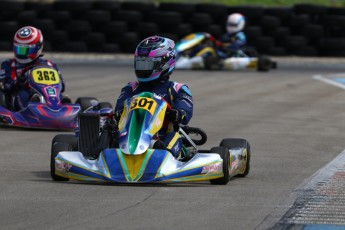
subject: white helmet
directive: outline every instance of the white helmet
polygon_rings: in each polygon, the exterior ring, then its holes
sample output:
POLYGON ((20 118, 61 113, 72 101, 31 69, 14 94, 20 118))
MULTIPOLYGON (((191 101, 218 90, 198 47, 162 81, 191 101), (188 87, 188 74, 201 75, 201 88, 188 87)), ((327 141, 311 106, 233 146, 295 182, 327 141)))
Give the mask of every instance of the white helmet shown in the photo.
POLYGON ((230 14, 228 17, 226 25, 226 31, 231 34, 236 33, 244 29, 245 25, 245 18, 242 14, 238 13, 232 13, 234 14, 230 14))

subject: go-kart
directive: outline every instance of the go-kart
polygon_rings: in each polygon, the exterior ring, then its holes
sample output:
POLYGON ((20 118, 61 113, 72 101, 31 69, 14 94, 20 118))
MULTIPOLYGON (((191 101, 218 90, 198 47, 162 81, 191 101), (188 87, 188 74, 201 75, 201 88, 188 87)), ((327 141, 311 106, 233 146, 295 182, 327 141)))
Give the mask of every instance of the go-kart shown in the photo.
POLYGON ((79 112, 98 104, 97 99, 92 97, 79 97, 74 104, 68 97, 61 97, 62 84, 57 71, 51 67, 46 65, 33 67, 25 73, 27 81, 31 94, 28 105, 23 109, 18 111, 14 110, 13 102, 14 100, 14 95, 5 94, 3 90, 3 84, 4 76, 1 77, 0 82, 0 126, 10 126, 28 128, 50 129, 73 130, 77 127, 78 122, 77 120, 79 112))
POLYGON ((268 71, 272 68, 276 68, 278 64, 266 56, 260 55, 253 51, 239 50, 226 56, 228 57, 224 59, 224 54, 220 56, 220 49, 215 45, 215 40, 211 34, 207 33, 192 33, 183 38, 176 44, 175 48, 177 52, 176 69, 197 69, 218 70, 222 69, 229 70, 254 69, 261 71, 268 71))
POLYGON ((93 181, 127 183, 176 182, 190 182, 208 180, 213 184, 227 184, 230 178, 235 176, 244 177, 249 173, 250 165, 250 145, 245 139, 231 138, 222 139, 220 145, 206 150, 198 149, 198 145, 204 144, 207 139, 206 133, 199 128, 178 125, 178 130, 183 139, 183 146, 180 156, 175 158, 167 147, 163 146, 156 148, 154 144, 158 131, 163 127, 166 111, 170 109, 168 103, 159 96, 148 92, 144 92, 125 101, 125 106, 117 126, 111 114, 81 113, 79 119, 79 129, 76 135, 70 134, 61 134, 54 137, 52 141, 51 156, 51 178, 56 181, 67 181, 71 179, 85 181, 93 181))

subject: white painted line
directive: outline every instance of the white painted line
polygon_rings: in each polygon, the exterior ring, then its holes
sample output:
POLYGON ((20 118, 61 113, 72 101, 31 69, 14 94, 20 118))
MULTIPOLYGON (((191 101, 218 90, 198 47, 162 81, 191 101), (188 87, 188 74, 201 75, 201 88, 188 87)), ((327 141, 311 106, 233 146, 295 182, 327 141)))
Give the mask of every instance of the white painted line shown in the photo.
POLYGON ((334 86, 341 88, 344 90, 345 90, 345 85, 337 82, 333 80, 331 80, 327 78, 325 78, 320 75, 314 75, 313 78, 314 79, 321 81, 334 86))

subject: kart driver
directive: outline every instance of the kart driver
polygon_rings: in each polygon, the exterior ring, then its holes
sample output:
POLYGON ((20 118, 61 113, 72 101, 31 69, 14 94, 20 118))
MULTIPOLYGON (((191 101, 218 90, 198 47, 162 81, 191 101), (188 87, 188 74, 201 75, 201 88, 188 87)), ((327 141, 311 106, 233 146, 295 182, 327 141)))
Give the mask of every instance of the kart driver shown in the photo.
MULTIPOLYGON (((192 94, 187 85, 169 80, 175 66, 175 46, 174 41, 164 37, 157 36, 153 36, 147 38, 140 42, 135 51, 134 63, 134 67, 137 80, 129 83, 124 87, 122 88, 120 96, 118 97, 114 113, 117 121, 120 119, 124 106, 124 101, 133 96, 143 92, 152 92, 164 98, 171 106, 171 110, 167 110, 166 115, 166 119, 170 121, 175 125, 180 124, 187 125, 191 118, 193 113, 193 105, 192 94)), ((153 148, 166 149, 170 150, 174 157, 178 158, 182 147, 182 140, 178 132, 163 127, 158 134, 159 140, 155 142, 153 148)))
MULTIPOLYGON (((31 26, 26 26, 21 28, 15 33, 13 41, 14 58, 6 60, 1 64, 0 79, 3 81, 4 91, 9 101, 11 94, 13 97, 12 101, 8 103, 12 109, 16 111, 21 110, 27 106, 30 100, 36 100, 32 97, 32 93, 28 82, 26 72, 35 66, 44 65, 52 67, 58 71, 62 86, 62 92, 64 92, 65 86, 63 80, 56 64, 49 60, 42 59, 43 41, 43 36, 40 30, 31 26)), ((63 100, 70 100, 67 96, 63 100)))
POLYGON ((243 31, 245 27, 245 22, 246 24, 245 18, 242 14, 238 13, 233 13, 228 16, 226 24, 226 33, 220 38, 220 42, 215 43, 219 47, 218 54, 221 58, 226 58, 235 56, 239 55, 239 52, 243 49, 246 44, 246 36, 244 32, 243 31))

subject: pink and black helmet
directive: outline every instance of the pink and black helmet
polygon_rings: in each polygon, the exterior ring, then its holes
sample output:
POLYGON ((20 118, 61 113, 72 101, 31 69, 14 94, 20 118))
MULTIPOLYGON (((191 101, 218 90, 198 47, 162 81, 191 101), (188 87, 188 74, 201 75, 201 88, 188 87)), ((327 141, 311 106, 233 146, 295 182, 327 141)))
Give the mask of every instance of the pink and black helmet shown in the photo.
POLYGON ((175 49, 174 51, 175 44, 173 40, 164 37, 156 36, 152 36, 147 38, 140 42, 136 49, 135 53, 134 66, 136 75, 139 82, 147 82, 155 80, 161 77, 169 76, 172 72, 175 66, 175 49))
POLYGON ((43 47, 43 36, 40 30, 34 27, 30 26, 26 26, 22 28, 21 28, 16 32, 14 37, 13 42, 14 55, 17 61, 22 64, 26 64, 31 62, 38 58, 41 55, 43 47))

